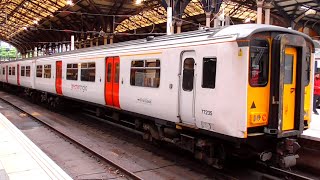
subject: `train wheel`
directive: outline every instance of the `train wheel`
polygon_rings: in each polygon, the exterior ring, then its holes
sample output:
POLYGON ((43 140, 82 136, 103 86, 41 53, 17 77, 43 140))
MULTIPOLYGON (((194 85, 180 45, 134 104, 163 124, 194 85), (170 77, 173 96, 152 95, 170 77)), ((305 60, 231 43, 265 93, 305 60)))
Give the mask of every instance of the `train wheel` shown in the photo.
POLYGON ((221 144, 214 148, 215 149, 214 152, 214 164, 213 162, 212 166, 218 169, 223 169, 223 168, 225 164, 226 156, 226 152, 224 147, 223 144, 221 144))
POLYGON ((31 102, 34 104, 36 104, 36 97, 37 99, 36 93, 32 93, 31 96, 31 102))

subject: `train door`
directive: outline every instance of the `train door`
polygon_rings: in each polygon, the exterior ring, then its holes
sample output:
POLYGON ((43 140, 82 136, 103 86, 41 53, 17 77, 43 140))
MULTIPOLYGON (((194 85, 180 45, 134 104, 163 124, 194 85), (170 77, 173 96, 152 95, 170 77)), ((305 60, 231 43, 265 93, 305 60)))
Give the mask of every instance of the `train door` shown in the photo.
POLYGON ((6 66, 6 81, 8 84, 8 66, 6 66))
POLYGON ((18 63, 17 66, 17 85, 20 86, 20 67, 18 63))
POLYGON ((194 94, 195 88, 194 78, 195 74, 195 51, 185 51, 183 52, 182 53, 181 60, 181 64, 180 75, 181 73, 179 92, 179 113, 180 119, 182 123, 191 124, 195 124, 195 111, 194 113, 195 107, 194 108, 195 102, 195 98, 194 94))
POLYGON ((56 61, 56 90, 57 94, 62 95, 62 61, 56 61))
POLYGON ((113 106, 119 108, 120 108, 119 97, 119 81, 120 65, 120 61, 119 57, 107 57, 106 60, 106 65, 105 70, 106 68, 105 75, 105 99, 106 105, 113 106))
POLYGON ((284 79, 283 100, 283 120, 282 129, 285 130, 290 130, 294 129, 295 106, 296 76, 297 56, 297 51, 296 49, 291 47, 287 47, 285 50, 284 69, 285 69, 284 74, 284 79))

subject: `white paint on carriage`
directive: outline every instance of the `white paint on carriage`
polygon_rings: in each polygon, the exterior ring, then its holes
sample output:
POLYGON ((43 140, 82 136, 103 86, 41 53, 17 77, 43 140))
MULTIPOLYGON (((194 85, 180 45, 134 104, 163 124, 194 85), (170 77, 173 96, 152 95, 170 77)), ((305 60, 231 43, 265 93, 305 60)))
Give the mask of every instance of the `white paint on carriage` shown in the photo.
MULTIPOLYGON (((105 105, 105 58, 112 56, 120 56, 120 76, 119 99, 121 109, 135 113, 144 115, 172 122, 180 122, 179 113, 188 111, 179 111, 179 107, 189 108, 195 116, 185 121, 189 124, 193 125, 198 128, 234 137, 245 138, 247 129, 247 101, 248 71, 249 47, 238 47, 236 39, 246 37, 253 33, 267 30, 288 32, 289 33, 300 33, 276 26, 249 24, 225 27, 219 30, 214 30, 190 32, 164 37, 156 37, 151 41, 143 40, 122 43, 118 43, 111 45, 77 50, 67 53, 41 57, 35 60, 33 66, 34 80, 33 81, 35 89, 53 93, 56 93, 56 79, 55 65, 56 61, 62 61, 62 92, 64 96, 98 104, 105 105), (160 84, 159 88, 153 88, 133 86, 130 84, 131 68, 131 60, 144 60, 150 59, 160 58, 160 84), (184 50, 191 50, 195 51, 195 55, 194 91, 193 100, 194 104, 186 106, 180 105, 186 101, 179 101, 179 87, 181 86, 179 80, 179 73, 182 74, 180 66, 181 61, 180 56, 184 50), (217 57, 217 65, 216 84, 214 89, 206 89, 201 87, 202 83, 202 66, 204 57, 217 57), (81 68, 80 64, 84 62, 95 62, 95 82, 81 81, 81 68), (43 65, 51 63, 51 78, 36 78, 36 65, 43 65), (79 67, 77 80, 68 80, 66 77, 67 63, 78 63, 79 67), (237 55, 240 48, 242 52, 241 56, 237 55)), ((3 65, 10 65, 16 62, 10 62, 3 65)))
POLYGON ((30 88, 34 88, 34 81, 33 83, 34 75, 34 69, 33 71, 34 64, 34 60, 27 60, 25 61, 19 61, 18 63, 20 67, 20 85, 24 87, 30 88), (30 71, 29 71, 30 73, 28 77, 27 75, 27 67, 29 68, 30 66, 30 71), (22 76, 22 67, 24 67, 24 76, 22 76))
POLYGON ((31 141, 4 116, 0 112, 0 161, 2 168, 0 166, 1 177, 9 178, 10 180, 21 179, 39 179, 43 180, 48 179, 71 180, 72 178, 67 174, 52 160, 31 141))

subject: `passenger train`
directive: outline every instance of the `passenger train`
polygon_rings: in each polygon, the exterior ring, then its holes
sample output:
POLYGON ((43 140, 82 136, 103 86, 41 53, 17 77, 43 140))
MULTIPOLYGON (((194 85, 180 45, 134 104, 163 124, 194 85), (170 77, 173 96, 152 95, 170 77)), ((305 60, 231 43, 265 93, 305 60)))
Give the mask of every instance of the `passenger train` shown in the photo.
POLYGON ((111 114, 115 123, 124 118, 133 124, 132 129, 144 133, 144 139, 169 142, 193 153, 198 158, 217 168, 222 168, 224 160, 228 154, 252 157, 286 168, 296 165, 297 151, 300 146, 296 140, 308 126, 311 120, 313 79, 314 69, 314 43, 310 37, 297 31, 270 25, 243 24, 216 28, 211 28, 178 34, 154 37, 109 45, 82 49, 46 56, 0 63, 2 86, 22 90, 33 99, 55 106, 67 99, 72 100, 77 103, 94 105, 97 116, 111 114))

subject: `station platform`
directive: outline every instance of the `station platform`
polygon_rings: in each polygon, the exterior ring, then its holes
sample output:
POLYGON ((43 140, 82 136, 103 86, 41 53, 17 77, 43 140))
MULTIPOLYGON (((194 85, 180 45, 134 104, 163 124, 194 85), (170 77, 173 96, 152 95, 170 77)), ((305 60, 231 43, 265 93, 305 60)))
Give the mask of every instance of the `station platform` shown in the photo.
MULTIPOLYGON (((310 128, 304 131, 302 135, 301 134, 301 138, 308 139, 316 141, 320 141, 320 115, 312 114, 312 120, 311 118, 310 128)), ((320 109, 318 109, 318 112, 320 112, 320 109)))
POLYGON ((35 180, 39 179, 44 180, 48 179, 53 180, 69 180, 73 179, 66 173, 52 160, 42 151, 29 139, 18 129, 3 115, 0 112, 0 180, 22 180, 20 179, 26 180, 30 179, 35 180))

